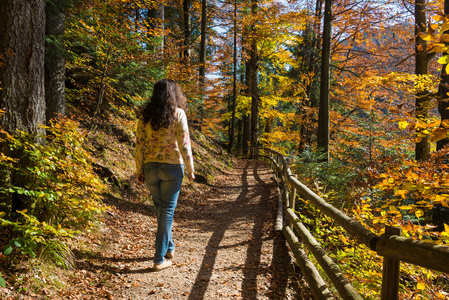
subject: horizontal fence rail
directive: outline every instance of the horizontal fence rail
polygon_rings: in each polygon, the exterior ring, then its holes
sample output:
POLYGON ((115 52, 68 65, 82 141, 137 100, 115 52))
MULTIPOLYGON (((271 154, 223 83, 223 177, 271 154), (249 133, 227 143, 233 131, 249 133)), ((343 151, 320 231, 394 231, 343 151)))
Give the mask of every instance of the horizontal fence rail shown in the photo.
POLYGON ((399 285, 399 270, 401 261, 442 272, 449 273, 449 247, 400 237, 401 229, 387 226, 384 234, 379 236, 328 203, 295 178, 289 167, 286 158, 280 153, 270 148, 248 148, 239 150, 236 154, 244 157, 257 158, 263 158, 270 162, 271 168, 274 172, 279 184, 279 204, 276 222, 276 230, 282 231, 316 299, 334 299, 327 286, 301 246, 301 244, 305 245, 315 258, 325 272, 340 295, 344 299, 363 299, 354 289, 342 273, 340 269, 325 252, 302 223, 295 213, 295 200, 296 194, 308 200, 323 213, 335 221, 348 232, 383 258, 383 269, 381 295, 382 300, 398 299, 399 285), (288 225, 283 227, 283 212, 287 217, 288 225), (281 207, 285 205, 285 210, 281 207))

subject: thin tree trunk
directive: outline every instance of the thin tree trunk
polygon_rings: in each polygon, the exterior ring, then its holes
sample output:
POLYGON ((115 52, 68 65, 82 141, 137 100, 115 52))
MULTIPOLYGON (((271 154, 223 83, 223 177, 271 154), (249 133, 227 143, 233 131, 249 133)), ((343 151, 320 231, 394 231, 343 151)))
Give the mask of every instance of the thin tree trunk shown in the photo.
POLYGON ((184 49, 183 54, 184 58, 188 58, 190 55, 190 7, 191 1, 189 0, 184 0, 183 3, 183 19, 184 39, 184 49))
POLYGON ((202 7, 201 28, 201 34, 200 51, 199 64, 200 62, 199 70, 199 74, 200 88, 202 92, 204 91, 205 75, 206 50, 206 42, 207 36, 206 32, 207 28, 207 0, 202 0, 202 7))
MULTIPOLYGON (((243 135, 242 140, 243 144, 243 148, 248 148, 251 144, 251 115, 244 111, 241 113, 243 114, 242 119, 243 117, 243 135)), ((245 62, 245 76, 246 94, 247 96, 251 96, 252 92, 251 83, 252 85, 251 75, 251 71, 249 59, 248 58, 245 62)), ((247 152, 245 150, 244 155, 247 155, 247 152)), ((244 37, 248 35, 244 33, 244 37)), ((245 49, 243 49, 243 51, 248 51, 245 49)))
MULTIPOLYGON (((441 69, 441 80, 439 88, 439 94, 440 96, 438 109, 441 117, 442 124, 444 120, 449 120, 449 101, 448 97, 449 89, 449 75, 446 71, 446 66, 448 65, 443 65, 441 69)), ((449 139, 446 138, 437 142, 437 150, 441 149, 447 144, 449 144, 449 139)), ((444 13, 445 15, 449 14, 449 0, 444 0, 444 13)), ((445 32, 447 35, 449 32, 445 32)))
POLYGON ((333 0, 325 0, 325 11, 323 33, 322 61, 321 70, 320 95, 318 130, 317 142, 319 150, 326 154, 325 161, 328 161, 329 157, 329 102, 330 80, 330 69, 332 30, 333 11, 332 8, 333 0))
POLYGON ((321 39, 320 37, 321 31, 321 26, 322 10, 323 0, 316 0, 315 16, 314 25, 314 30, 316 34, 315 41, 315 45, 314 45, 316 49, 319 49, 321 45, 320 43, 321 39))
MULTIPOLYGON (((259 105, 260 99, 258 95, 258 82, 257 78, 258 66, 258 59, 257 42, 255 38, 256 34, 255 33, 256 27, 254 21, 251 27, 252 36, 250 46, 251 48, 249 54, 250 56, 248 65, 249 67, 249 78, 250 84, 251 106, 251 146, 256 147, 258 142, 259 128, 259 105)), ((258 0, 251 0, 251 13, 254 18, 254 20, 258 10, 258 0)))
POLYGON ((199 114, 201 117, 201 123, 203 122, 204 116, 204 94, 205 90, 206 70, 206 55, 207 23, 207 0, 202 0, 201 29, 200 53, 199 62, 199 85, 201 104, 199 114))
MULTIPOLYGON (((250 116, 245 114, 245 115, 242 116, 243 120, 242 147, 244 149, 249 147, 250 146, 251 128, 251 120, 250 116)), ((249 152, 245 151, 244 153, 245 155, 249 152)))
POLYGON ((105 60, 101 79, 99 89, 96 109, 94 115, 95 116, 100 112, 103 102, 104 96, 106 89, 106 84, 108 79, 107 76, 108 67, 110 60, 110 56, 112 47, 110 46, 107 51, 105 60))
MULTIPOLYGON (((426 50, 426 42, 419 37, 418 33, 422 32, 422 33, 426 32, 426 0, 415 0, 415 49, 416 53, 415 64, 415 75, 428 75, 428 54, 426 50)), ((415 116, 417 120, 427 124, 428 118, 428 109, 430 98, 427 91, 417 92, 415 99, 415 116)), ((430 154, 430 148, 429 137, 426 135, 423 139, 415 144, 415 160, 427 160, 430 154)))
POLYGON ((234 146, 235 134, 235 121, 236 109, 236 105, 237 91, 236 93, 237 85, 237 78, 236 80, 237 74, 237 19, 237 0, 235 0, 234 3, 234 33, 233 39, 234 37, 233 43, 234 41, 233 50, 233 83, 232 106, 232 117, 230 126, 229 147, 229 151, 233 151, 232 150, 234 146))
POLYGON ((243 148, 243 130, 242 119, 237 119, 236 122, 237 140, 237 144, 236 148, 239 149, 243 148))
POLYGON ((46 43, 45 60, 45 88, 46 110, 46 115, 47 125, 49 125, 50 120, 66 114, 65 84, 65 67, 64 44, 65 18, 65 0, 53 0, 46 3, 46 34, 48 42, 46 43))

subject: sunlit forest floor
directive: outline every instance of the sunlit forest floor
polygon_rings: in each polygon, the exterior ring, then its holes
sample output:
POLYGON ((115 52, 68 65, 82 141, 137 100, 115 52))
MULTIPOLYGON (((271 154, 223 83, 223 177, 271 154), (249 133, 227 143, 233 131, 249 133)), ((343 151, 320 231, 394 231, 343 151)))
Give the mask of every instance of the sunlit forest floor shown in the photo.
POLYGON ((232 170, 226 171, 216 177, 213 183, 200 187, 189 187, 182 192, 175 215, 174 235, 176 250, 172 267, 159 272, 151 272, 154 248, 155 218, 152 206, 148 203, 136 203, 111 200, 111 211, 105 218, 100 234, 91 242, 98 247, 94 255, 83 257, 81 250, 77 255, 79 268, 72 280, 71 287, 59 293, 66 299, 94 299, 99 296, 114 299, 310 299, 306 284, 299 281, 282 234, 274 231, 277 196, 276 185, 272 178, 272 171, 263 163, 252 161, 239 161, 232 170))

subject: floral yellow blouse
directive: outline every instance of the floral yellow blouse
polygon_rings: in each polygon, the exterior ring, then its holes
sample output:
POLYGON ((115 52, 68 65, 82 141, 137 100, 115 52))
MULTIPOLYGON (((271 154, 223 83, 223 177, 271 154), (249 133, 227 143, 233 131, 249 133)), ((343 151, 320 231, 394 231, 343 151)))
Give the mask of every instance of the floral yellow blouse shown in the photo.
POLYGON ((182 109, 177 108, 175 114, 175 122, 170 125, 169 128, 162 128, 157 131, 152 130, 150 122, 144 124, 142 116, 138 122, 136 136, 136 152, 135 157, 137 174, 142 173, 142 166, 148 162, 158 162, 172 164, 184 164, 187 173, 193 173, 194 171, 192 151, 186 114, 182 109))

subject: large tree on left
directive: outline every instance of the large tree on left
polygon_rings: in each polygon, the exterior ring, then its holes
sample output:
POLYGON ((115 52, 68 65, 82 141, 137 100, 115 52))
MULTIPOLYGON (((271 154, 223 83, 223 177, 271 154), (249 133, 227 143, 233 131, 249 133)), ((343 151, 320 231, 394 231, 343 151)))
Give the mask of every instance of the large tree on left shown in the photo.
POLYGON ((45 123, 44 67, 45 37, 45 0, 1 0, 0 5, 0 53, 3 57, 0 66, 0 108, 6 111, 1 121, 1 126, 10 133, 21 130, 31 133, 39 133, 44 132, 40 125, 45 123))
MULTIPOLYGON (((0 109, 5 111, 0 124, 3 129, 12 134, 20 130, 36 135, 36 142, 43 142, 44 129, 41 125, 45 124, 45 119, 44 66, 45 38, 45 0, 1 0, 0 5, 0 54, 2 58, 0 65, 0 109)), ((13 211, 25 209, 26 200, 16 193, 9 195, 4 195, 7 199, 2 199, 3 203, 11 202, 13 211)), ((0 144, 0 151, 14 158, 19 159, 19 164, 28 165, 27 156, 22 153, 9 153, 8 147, 0 144)), ((19 173, 10 174, 10 184, 16 186, 22 186, 28 179, 19 173)))

